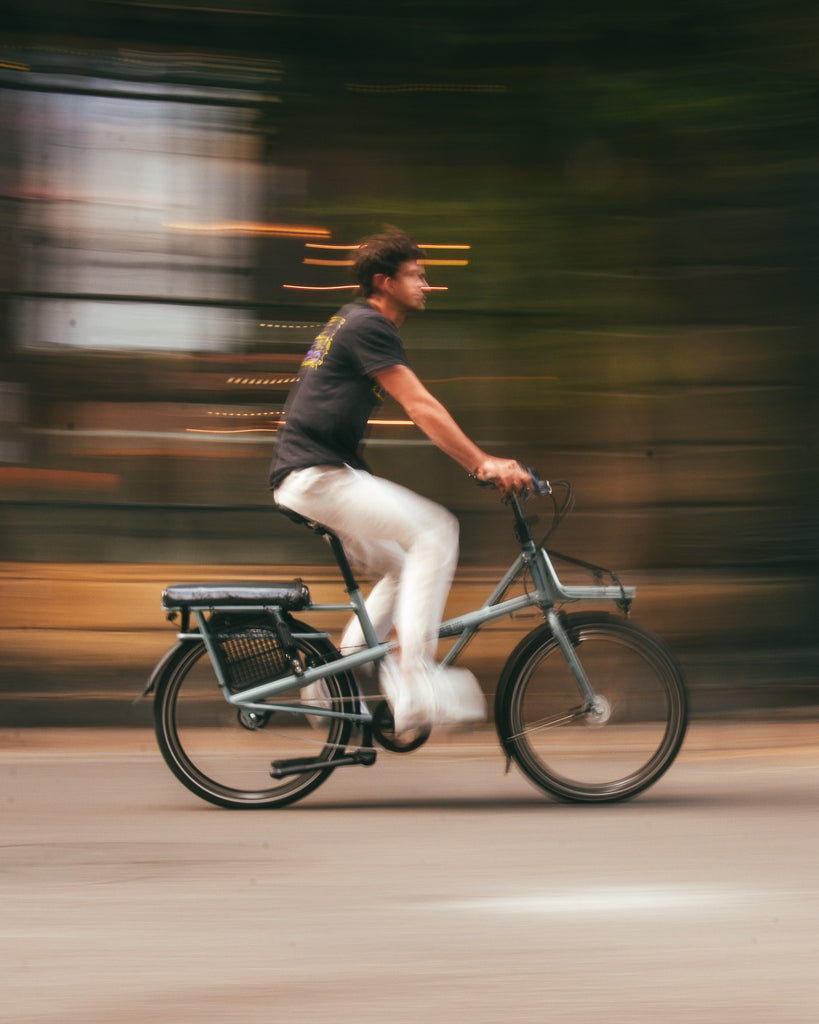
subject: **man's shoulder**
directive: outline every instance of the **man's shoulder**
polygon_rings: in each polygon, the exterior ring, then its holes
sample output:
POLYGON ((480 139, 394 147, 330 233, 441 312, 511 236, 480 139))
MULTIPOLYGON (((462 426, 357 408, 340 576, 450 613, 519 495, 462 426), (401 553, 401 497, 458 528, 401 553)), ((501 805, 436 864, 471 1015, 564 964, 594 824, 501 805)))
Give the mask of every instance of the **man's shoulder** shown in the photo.
POLYGON ((404 346, 396 326, 391 320, 363 299, 342 308, 337 315, 338 328, 336 336, 339 342, 338 358, 350 357, 365 374, 371 376, 382 369, 407 362, 404 346))
POLYGON ((365 324, 397 334, 397 330, 392 322, 380 312, 370 305, 366 300, 358 299, 346 305, 340 309, 336 316, 346 324, 364 325, 365 324))

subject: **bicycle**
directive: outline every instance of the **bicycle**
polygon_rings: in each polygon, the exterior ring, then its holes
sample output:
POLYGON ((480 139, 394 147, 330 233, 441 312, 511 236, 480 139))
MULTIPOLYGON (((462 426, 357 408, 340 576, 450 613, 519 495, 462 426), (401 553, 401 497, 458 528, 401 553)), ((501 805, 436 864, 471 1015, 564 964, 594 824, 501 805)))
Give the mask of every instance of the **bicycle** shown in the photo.
MULTIPOLYGON (((358 584, 339 537, 324 527, 281 508, 291 519, 308 526, 330 543, 347 593, 346 604, 314 604, 302 579, 281 583, 193 583, 168 586, 161 599, 170 620, 180 620, 177 642, 156 665, 142 694, 154 693, 155 730, 162 757, 180 782, 202 799, 227 808, 275 808, 306 797, 340 767, 375 764, 377 745, 402 754, 422 746, 430 732, 396 736, 389 707, 380 695, 360 694, 352 670, 378 664, 397 644, 377 640, 358 584), (295 614, 352 611, 361 623, 367 647, 342 657, 328 634, 294 618, 295 614)), ((683 742, 687 723, 687 693, 682 671, 663 640, 627 619, 637 588, 624 586, 612 571, 548 550, 544 543, 574 505, 571 485, 564 481, 549 484, 533 474, 536 493, 552 497, 552 527, 537 545, 518 497, 508 499, 520 552, 481 607, 443 623, 438 636, 456 640, 441 661, 450 665, 484 624, 530 609, 539 609, 545 620, 520 640, 502 670, 494 700, 494 725, 509 768, 513 760, 532 784, 563 801, 594 803, 627 800, 653 784, 672 764, 683 742), (552 561, 563 559, 595 574, 595 585, 563 585, 552 561), (567 612, 562 605, 601 600, 617 606, 620 614, 601 611, 567 612), (515 584, 523 585, 521 595, 506 597, 515 584)))

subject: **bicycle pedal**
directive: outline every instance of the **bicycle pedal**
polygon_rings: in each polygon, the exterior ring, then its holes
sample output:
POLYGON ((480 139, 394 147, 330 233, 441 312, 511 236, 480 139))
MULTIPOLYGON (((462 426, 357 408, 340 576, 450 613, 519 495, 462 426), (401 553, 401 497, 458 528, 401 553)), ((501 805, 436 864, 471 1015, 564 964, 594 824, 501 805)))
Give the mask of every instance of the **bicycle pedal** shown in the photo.
POLYGON ((369 748, 363 748, 333 759, 305 758, 282 759, 272 762, 270 772, 271 777, 280 779, 290 775, 302 774, 319 769, 333 769, 344 766, 353 765, 370 766, 375 763, 377 753, 375 749, 369 748))

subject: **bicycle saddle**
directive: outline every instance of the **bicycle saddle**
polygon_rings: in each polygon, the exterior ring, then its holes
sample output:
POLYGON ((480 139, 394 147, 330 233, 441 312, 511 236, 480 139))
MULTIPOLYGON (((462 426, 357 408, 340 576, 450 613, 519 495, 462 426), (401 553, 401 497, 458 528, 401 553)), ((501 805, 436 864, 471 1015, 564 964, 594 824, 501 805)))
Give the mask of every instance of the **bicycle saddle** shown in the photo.
POLYGON ((300 578, 290 582, 244 582, 186 583, 169 586, 162 593, 162 606, 167 609, 209 608, 215 605, 234 607, 274 605, 288 611, 303 609, 312 603, 307 585, 300 578))
POLYGON ((276 510, 297 524, 306 526, 307 528, 320 535, 332 535, 332 532, 328 528, 317 522, 301 515, 293 510, 281 505, 275 505, 276 510))

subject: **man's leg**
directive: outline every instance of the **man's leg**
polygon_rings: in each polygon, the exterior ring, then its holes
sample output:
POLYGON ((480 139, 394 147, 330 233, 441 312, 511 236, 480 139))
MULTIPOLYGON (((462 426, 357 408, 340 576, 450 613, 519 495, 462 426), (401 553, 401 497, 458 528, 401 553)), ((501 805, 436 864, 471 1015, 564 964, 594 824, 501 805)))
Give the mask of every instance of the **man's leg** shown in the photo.
POLYGON ((402 644, 422 654, 433 653, 435 641, 430 636, 436 635, 458 558, 458 522, 447 510, 399 485, 348 467, 314 467, 291 473, 273 495, 276 502, 326 526, 339 536, 351 561, 379 580, 368 601, 368 610, 379 638, 388 635, 395 613, 403 620, 402 644))
MULTIPOLYGON (((394 617, 400 645, 400 681, 392 686, 394 712, 410 726, 434 717, 435 702, 431 687, 440 688, 443 699, 447 689, 441 676, 437 682, 431 680, 430 663, 437 646, 437 635, 458 557, 458 521, 444 508, 399 485, 348 467, 316 467, 291 473, 274 495, 276 501, 328 527, 340 537, 352 562, 381 578, 366 604, 379 640, 388 636, 394 617)), ((341 643, 347 651, 364 642, 356 621, 350 625, 341 643)), ((442 717, 454 719, 451 698, 442 717)))

